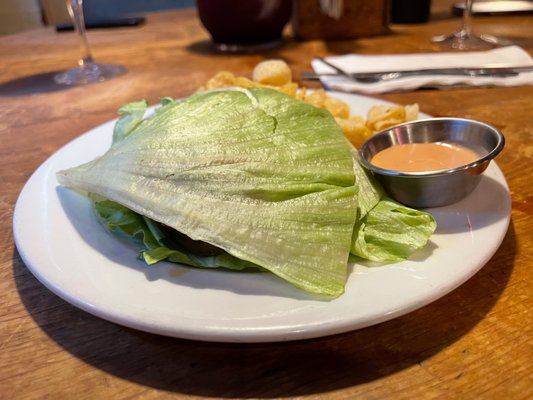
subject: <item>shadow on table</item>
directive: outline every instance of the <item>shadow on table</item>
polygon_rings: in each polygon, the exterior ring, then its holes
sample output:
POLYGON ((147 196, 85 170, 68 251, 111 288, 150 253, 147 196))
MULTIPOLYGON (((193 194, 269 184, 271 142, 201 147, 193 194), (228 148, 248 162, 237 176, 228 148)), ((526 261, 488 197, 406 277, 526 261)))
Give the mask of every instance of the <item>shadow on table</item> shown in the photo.
MULTIPOLYGON (((284 59, 286 54, 290 54, 292 49, 304 46, 311 46, 312 41, 301 41, 290 37, 286 37, 281 45, 270 49, 238 53, 224 52, 220 51, 215 48, 210 40, 201 40, 190 44, 187 48, 188 51, 192 53, 201 55, 220 56, 229 57, 235 54, 255 56, 260 56, 265 59, 280 58, 284 59)), ((355 52, 355 45, 353 40, 339 40, 337 41, 329 41, 325 42, 326 47, 333 53, 342 54, 355 52)))
POLYGON ((502 245, 509 251, 499 252, 471 279, 451 293, 427 306, 396 319, 371 327, 352 332, 324 338, 294 342, 266 344, 222 344, 190 341, 158 336, 122 327, 95 317, 67 304, 43 287, 25 267, 17 253, 13 255, 14 274, 20 297, 30 314, 48 336, 67 351, 90 365, 114 376, 157 389, 190 395, 223 397, 264 398, 307 395, 327 392, 370 382, 413 366, 424 368, 424 361, 467 334, 490 311, 506 286, 514 264, 516 240, 512 223, 502 245))
MULTIPOLYGON (((273 58, 280 58, 284 59, 291 54, 291 50, 298 47, 308 47, 312 52, 314 41, 297 40, 289 36, 284 38, 282 45, 271 49, 247 53, 251 56, 258 55, 266 59, 273 58)), ((347 40, 328 40, 323 43, 328 52, 332 54, 344 54, 357 53, 361 51, 361 55, 365 53, 365 47, 360 40, 355 39, 347 40)), ((227 57, 232 57, 233 53, 217 51, 210 40, 200 40, 200 41, 192 43, 187 47, 188 51, 195 54, 203 55, 207 54, 211 56, 216 55, 227 57)), ((529 36, 516 36, 507 36, 499 38, 508 41, 508 45, 515 45, 527 49, 533 48, 533 39, 529 36)), ((405 32, 393 29, 377 38, 386 42, 388 38, 392 41, 405 40, 409 41, 413 37, 412 33, 405 32)), ((426 46, 421 46, 418 39, 413 44, 412 52, 433 52, 438 46, 431 42, 431 36, 428 36, 426 46)), ((292 65, 301 60, 286 60, 292 65)), ((314 54, 310 52, 309 56, 312 57, 314 54)))
POLYGON ((30 95, 32 94, 49 93, 59 91, 63 91, 69 88, 68 86, 59 85, 54 82, 54 76, 62 71, 57 70, 23 77, 2 83, 0 83, 0 97, 10 97, 30 95))

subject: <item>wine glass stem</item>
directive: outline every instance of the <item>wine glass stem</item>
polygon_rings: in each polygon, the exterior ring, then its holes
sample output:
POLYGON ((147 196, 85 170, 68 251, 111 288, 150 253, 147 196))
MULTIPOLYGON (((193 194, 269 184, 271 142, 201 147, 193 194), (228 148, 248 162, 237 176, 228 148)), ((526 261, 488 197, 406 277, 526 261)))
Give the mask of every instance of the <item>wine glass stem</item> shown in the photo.
POLYGON ((83 7, 83 0, 66 0, 68 11, 75 29, 82 42, 82 56, 79 58, 78 63, 81 67, 93 64, 93 60, 92 56, 86 35, 86 31, 84 18, 83 7))
POLYGON ((471 13, 473 4, 473 0, 465 0, 464 9, 462 19, 462 23, 460 29, 460 34, 462 37, 466 37, 470 36, 471 32, 471 13))

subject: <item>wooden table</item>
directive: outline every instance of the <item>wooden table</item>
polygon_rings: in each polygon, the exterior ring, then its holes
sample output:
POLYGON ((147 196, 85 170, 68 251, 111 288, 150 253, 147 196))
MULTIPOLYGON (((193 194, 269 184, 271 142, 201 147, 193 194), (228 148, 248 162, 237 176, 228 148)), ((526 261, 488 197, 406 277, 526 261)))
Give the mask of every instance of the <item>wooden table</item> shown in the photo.
MULTIPOLYGON (((497 160, 509 183, 512 197, 512 221, 501 247, 480 272, 453 292, 425 307, 400 318, 368 328, 331 337, 290 343, 242 345, 206 343, 162 337, 125 328, 92 316, 73 307, 44 288, 23 264, 13 243, 11 221, 16 198, 31 173, 61 146, 93 127, 115 117, 118 106, 144 97, 153 104, 166 95, 178 97, 189 95, 221 68, 249 76, 254 65, 264 58, 280 57, 288 61, 297 77, 308 68, 311 56, 347 53, 392 53, 438 51, 430 42, 430 36, 456 29, 459 19, 448 17, 448 7, 440 7, 429 24, 393 26, 391 35, 343 42, 298 42, 290 40, 282 47, 263 54, 231 56, 213 53, 193 10, 149 15, 143 27, 90 31, 90 39, 96 60, 125 64, 129 71, 124 77, 99 84, 60 90, 51 83, 52 72, 71 67, 79 54, 76 35, 55 33, 52 28, 0 37, 0 215, 3 222, 0 233, 0 399, 104 399, 189 397, 415 399, 533 399, 533 252, 533 200, 531 166, 533 151, 533 86, 505 88, 476 88, 416 91, 375 96, 404 104, 419 102, 423 111, 433 115, 475 118, 499 127, 506 134, 507 146, 497 160)), ((477 17, 475 21, 478 31, 511 38, 533 54, 532 16, 477 17)))

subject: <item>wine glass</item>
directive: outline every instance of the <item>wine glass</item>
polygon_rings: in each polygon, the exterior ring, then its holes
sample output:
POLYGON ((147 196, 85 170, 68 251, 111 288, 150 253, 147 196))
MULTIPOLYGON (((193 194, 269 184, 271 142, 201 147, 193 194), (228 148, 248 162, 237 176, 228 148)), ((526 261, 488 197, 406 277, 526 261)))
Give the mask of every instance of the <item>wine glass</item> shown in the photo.
POLYGON ((471 19, 473 0, 465 0, 461 24, 458 30, 451 34, 437 36, 432 38, 432 41, 446 47, 461 50, 467 50, 486 49, 495 47, 501 44, 500 40, 494 36, 482 34, 483 35, 477 35, 472 32, 471 19))
POLYGON ((63 85, 81 85, 105 81, 117 76, 124 74, 126 70, 123 66, 112 64, 102 64, 94 62, 91 53, 86 34, 83 10, 83 0, 66 0, 68 11, 77 34, 81 38, 83 55, 78 59, 78 66, 58 74, 54 77, 54 81, 58 84, 63 85))

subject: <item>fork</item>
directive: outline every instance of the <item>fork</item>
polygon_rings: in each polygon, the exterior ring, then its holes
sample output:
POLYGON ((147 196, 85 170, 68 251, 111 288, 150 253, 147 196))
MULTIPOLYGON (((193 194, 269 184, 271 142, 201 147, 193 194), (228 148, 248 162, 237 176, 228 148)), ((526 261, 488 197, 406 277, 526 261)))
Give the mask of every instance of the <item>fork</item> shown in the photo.
POLYGON ((516 76, 522 71, 533 71, 533 66, 507 67, 473 67, 451 68, 441 68, 397 71, 369 72, 355 73, 349 73, 320 57, 315 58, 333 69, 337 72, 335 73, 324 74, 308 73, 304 73, 302 79, 317 79, 323 76, 343 76, 351 80, 363 83, 374 83, 384 81, 388 81, 410 76, 439 75, 449 75, 479 77, 509 77, 516 76))

